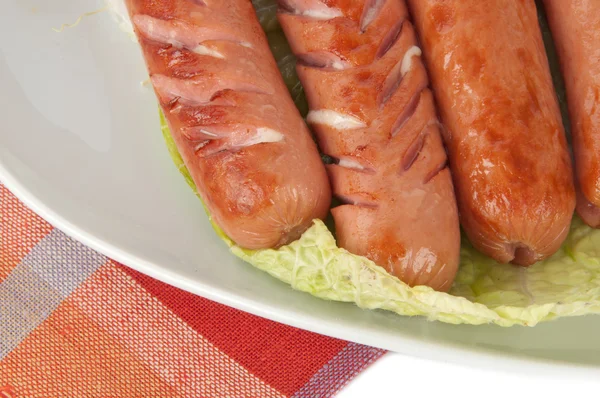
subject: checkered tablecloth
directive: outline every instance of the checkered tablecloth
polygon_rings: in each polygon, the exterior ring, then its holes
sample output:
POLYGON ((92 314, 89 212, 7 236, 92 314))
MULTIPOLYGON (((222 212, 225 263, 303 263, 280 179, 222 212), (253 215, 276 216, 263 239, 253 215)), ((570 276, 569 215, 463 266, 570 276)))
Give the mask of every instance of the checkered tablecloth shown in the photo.
POLYGON ((330 397, 367 366, 383 354, 382 350, 330 338, 280 324, 233 309, 164 284, 117 263, 75 241, 37 216, 16 199, 4 186, 0 185, 0 398, 44 397, 87 397, 110 398, 157 397, 207 398, 220 397, 330 397))

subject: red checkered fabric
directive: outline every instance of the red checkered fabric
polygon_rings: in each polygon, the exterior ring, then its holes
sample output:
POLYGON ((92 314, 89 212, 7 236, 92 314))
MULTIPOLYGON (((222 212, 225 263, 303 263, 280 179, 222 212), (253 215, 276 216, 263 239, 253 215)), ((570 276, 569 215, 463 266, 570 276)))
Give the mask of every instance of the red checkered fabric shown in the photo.
POLYGON ((128 397, 307 397, 331 397, 351 379, 384 353, 380 350, 331 338, 286 326, 233 309, 164 284, 117 263, 73 240, 38 217, 17 200, 4 186, 0 185, 0 398, 35 397, 128 397))

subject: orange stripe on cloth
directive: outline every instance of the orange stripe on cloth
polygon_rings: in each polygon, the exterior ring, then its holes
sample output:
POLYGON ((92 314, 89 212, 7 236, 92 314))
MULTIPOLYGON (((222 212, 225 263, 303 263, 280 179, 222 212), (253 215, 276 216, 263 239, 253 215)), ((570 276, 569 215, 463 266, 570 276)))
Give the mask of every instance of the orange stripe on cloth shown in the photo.
POLYGON ((52 226, 43 220, 22 204, 7 188, 0 184, 0 282, 4 280, 30 250, 45 236, 52 230, 52 226))
POLYGON ((4 391, 8 397, 47 398, 51 397, 86 398, 133 397, 189 398, 179 394, 150 367, 129 350, 128 346, 97 325, 96 321, 79 308, 80 302, 69 297, 14 350, 0 363, 0 391, 4 391))
MULTIPOLYGON (((157 374, 180 395, 186 397, 239 397, 284 398, 283 394, 268 385, 221 351, 188 325, 113 263, 96 271, 69 299, 75 304, 100 327, 125 346, 143 363, 157 374)), ((137 383, 134 378, 130 383, 137 383)))

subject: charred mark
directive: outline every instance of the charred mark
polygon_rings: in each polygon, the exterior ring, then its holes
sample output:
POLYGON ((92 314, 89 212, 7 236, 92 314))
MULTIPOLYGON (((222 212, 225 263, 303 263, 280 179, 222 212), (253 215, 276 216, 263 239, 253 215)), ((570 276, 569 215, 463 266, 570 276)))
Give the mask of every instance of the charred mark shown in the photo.
POLYGON ((337 164, 338 161, 339 163, 339 160, 330 156, 322 153, 320 154, 322 162, 327 165, 333 164, 337 164))

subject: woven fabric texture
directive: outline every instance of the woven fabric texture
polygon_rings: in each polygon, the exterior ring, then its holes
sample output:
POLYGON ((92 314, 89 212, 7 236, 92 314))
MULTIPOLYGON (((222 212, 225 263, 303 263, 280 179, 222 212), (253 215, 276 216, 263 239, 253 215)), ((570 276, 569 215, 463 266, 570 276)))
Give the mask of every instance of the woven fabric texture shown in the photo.
POLYGON ((307 332, 251 315, 185 292, 148 277, 113 261, 70 238, 44 221, 27 208, 0 184, 0 398, 96 397, 100 398, 167 397, 197 398, 230 397, 288 397, 317 398, 334 396, 345 384, 382 355, 384 351, 307 332))

